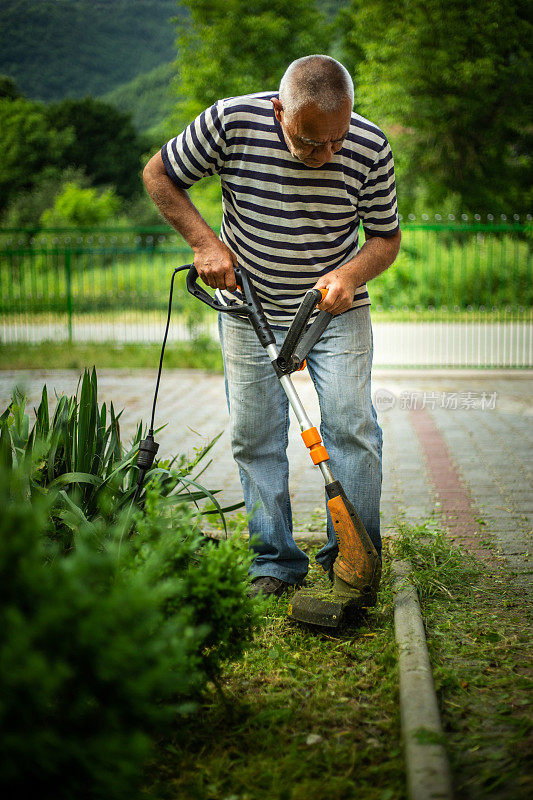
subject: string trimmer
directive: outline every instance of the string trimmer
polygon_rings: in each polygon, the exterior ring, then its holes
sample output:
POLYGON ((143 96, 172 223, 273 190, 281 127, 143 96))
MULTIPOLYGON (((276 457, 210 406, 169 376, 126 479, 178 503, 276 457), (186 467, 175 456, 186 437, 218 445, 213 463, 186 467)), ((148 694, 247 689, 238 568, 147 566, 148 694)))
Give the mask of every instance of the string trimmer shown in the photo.
POLYGON ((249 277, 242 268, 235 267, 236 281, 242 295, 242 302, 233 299, 224 305, 197 284, 198 274, 194 266, 186 265, 175 270, 172 276, 167 323, 162 348, 149 432, 146 439, 140 442, 137 464, 139 468, 138 484, 141 488, 146 472, 151 466, 159 446, 153 439, 154 417, 164 352, 170 321, 174 277, 178 271, 188 270, 186 282, 188 291, 195 297, 219 312, 248 318, 268 356, 300 425, 302 438, 309 451, 313 464, 319 467, 324 478, 328 507, 337 539, 339 551, 332 569, 333 584, 329 592, 310 588, 296 591, 289 606, 289 617, 299 622, 335 628, 356 618, 362 608, 375 604, 381 572, 381 561, 357 512, 346 496, 341 483, 334 478, 329 462, 329 456, 318 431, 307 415, 289 375, 305 366, 305 359, 327 327, 333 316, 321 310, 312 323, 308 323, 319 302, 325 297, 327 290, 312 289, 307 292, 278 352, 274 336, 249 277))

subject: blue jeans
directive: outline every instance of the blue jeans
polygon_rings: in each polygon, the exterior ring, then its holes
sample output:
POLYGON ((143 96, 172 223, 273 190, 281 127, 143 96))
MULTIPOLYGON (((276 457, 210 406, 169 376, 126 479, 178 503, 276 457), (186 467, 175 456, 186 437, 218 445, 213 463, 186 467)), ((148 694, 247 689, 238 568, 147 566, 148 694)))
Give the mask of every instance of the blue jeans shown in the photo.
MULTIPOLYGON (((288 441, 289 413, 288 400, 264 350, 248 320, 220 313, 219 330, 224 361, 226 393, 230 417, 230 433, 233 456, 238 465, 247 512, 253 515, 248 525, 255 557, 249 573, 254 576, 272 576, 292 584, 300 582, 308 571, 308 557, 296 544, 292 535, 292 519, 289 492, 289 466, 286 452, 288 441)), ((357 510, 379 554, 381 550, 379 511, 382 475, 382 434, 371 399, 371 371, 373 348, 369 306, 363 306, 335 316, 307 359, 308 370, 318 395, 322 419, 320 430, 324 445, 328 451, 333 474, 342 484, 347 496, 357 510)), ((326 572, 337 557, 338 546, 328 510, 327 532, 328 542, 315 557, 326 572)), ((278 349, 287 331, 279 330, 274 332, 278 349)))

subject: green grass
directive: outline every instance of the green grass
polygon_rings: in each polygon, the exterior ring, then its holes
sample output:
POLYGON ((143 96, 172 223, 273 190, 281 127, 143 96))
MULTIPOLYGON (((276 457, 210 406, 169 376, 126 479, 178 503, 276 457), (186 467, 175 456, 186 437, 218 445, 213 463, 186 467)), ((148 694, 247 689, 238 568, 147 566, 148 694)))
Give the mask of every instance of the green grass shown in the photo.
POLYGON ((413 566, 414 581, 419 591, 447 747, 449 753, 457 800, 519 800, 531 797, 533 793, 530 764, 532 720, 528 709, 532 686, 532 673, 528 650, 531 639, 531 611, 527 595, 517 584, 496 552, 490 564, 478 562, 452 545, 444 533, 430 523, 419 527, 401 525, 399 542, 395 550, 398 556, 409 560, 413 566))
MULTIPOLYGON (((452 545, 443 531, 430 522, 418 527, 399 523, 399 537, 385 547, 383 580, 377 605, 357 629, 337 635, 297 626, 286 618, 287 600, 266 602, 264 623, 241 662, 227 663, 218 686, 211 684, 199 711, 172 736, 161 741, 147 780, 146 794, 159 800, 217 800, 224 797, 239 800, 347 800, 357 795, 368 800, 399 800, 407 796, 400 728, 397 661, 393 632, 393 602, 390 565, 392 558, 409 558, 420 597, 457 800, 520 800, 532 796, 527 769, 527 736, 531 727, 526 708, 532 684, 527 674, 527 644, 530 639, 527 602, 505 572, 505 565, 495 557, 492 565, 481 564, 452 545)), ((310 582, 326 587, 327 581, 311 560, 310 582)), ((306 525, 311 532, 324 528, 318 509, 306 525)), ((244 531, 247 518, 241 513, 233 526, 237 533, 244 531)), ((302 545, 312 555, 317 547, 302 545)))
MULTIPOLYGON (((106 368, 119 369, 158 369, 161 345, 116 344, 110 343, 90 344, 44 342, 39 344, 0 344, 0 369, 72 369, 81 370, 89 366, 95 366, 97 370, 106 368)), ((163 368, 199 369, 214 372, 222 372, 222 358, 218 342, 200 338, 192 341, 170 344, 166 347, 163 368)))
MULTIPOLYGON (((347 800, 357 794, 367 800, 399 800, 405 797, 403 756, 401 749, 395 647, 393 633, 390 569, 386 568, 378 605, 359 628, 338 637, 292 624, 286 617, 287 600, 267 602, 265 609, 265 623, 241 662, 228 664, 219 687, 212 686, 199 713, 171 739, 162 742, 151 770, 151 791, 156 798, 260 800, 306 800, 317 798, 347 800)), ((327 580, 315 565, 311 573, 313 582, 326 585, 327 580)))

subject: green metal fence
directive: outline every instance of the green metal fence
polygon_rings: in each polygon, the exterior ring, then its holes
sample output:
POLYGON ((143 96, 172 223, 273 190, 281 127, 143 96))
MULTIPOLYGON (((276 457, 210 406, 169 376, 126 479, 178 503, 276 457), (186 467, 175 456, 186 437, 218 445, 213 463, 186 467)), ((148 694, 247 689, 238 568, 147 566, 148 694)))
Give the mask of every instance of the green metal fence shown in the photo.
MULTIPOLYGON (((462 366, 532 366, 532 270, 533 226, 530 219, 437 218, 402 219, 402 249, 394 266, 370 283, 377 364, 387 365, 462 366)), ((174 267, 192 261, 191 251, 176 233, 164 226, 150 229, 63 230, 0 230, 0 341, 5 342, 33 342, 45 340, 159 342, 168 300, 170 276, 174 267)), ((176 288, 171 336, 174 340, 214 333, 215 316, 186 293, 182 280, 176 288)))

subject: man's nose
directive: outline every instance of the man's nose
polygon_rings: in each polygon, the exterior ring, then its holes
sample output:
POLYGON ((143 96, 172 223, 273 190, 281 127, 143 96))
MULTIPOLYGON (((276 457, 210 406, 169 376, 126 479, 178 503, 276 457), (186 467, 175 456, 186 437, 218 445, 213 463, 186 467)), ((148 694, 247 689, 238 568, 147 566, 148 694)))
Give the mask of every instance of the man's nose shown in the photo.
POLYGON ((331 160, 334 154, 333 143, 325 143, 320 146, 319 151, 320 157, 327 161, 331 160))

